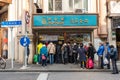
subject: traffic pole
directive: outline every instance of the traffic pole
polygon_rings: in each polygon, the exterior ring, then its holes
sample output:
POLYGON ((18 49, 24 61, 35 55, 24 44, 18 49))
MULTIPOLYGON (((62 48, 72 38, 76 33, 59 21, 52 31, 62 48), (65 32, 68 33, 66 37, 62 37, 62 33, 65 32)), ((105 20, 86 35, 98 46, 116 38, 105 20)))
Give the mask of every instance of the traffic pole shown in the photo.
MULTIPOLYGON (((25 36, 27 39, 27 24, 29 24, 30 19, 29 12, 27 11, 25 11, 25 36)), ((24 65, 22 69, 26 69, 27 67, 27 46, 25 46, 24 51, 25 49, 24 56, 24 65)), ((26 42, 26 41, 25 40, 25 42, 26 42)))
MULTIPOLYGON (((25 64, 24 64, 26 68, 27 66, 27 46, 25 46, 24 50, 25 48, 25 55, 24 53, 25 59, 25 64)), ((26 33, 25 37, 27 38, 27 30, 26 33)), ((27 39, 26 38, 26 40, 27 40, 27 39)))
MULTIPOLYGON (((30 19, 29 12, 27 11, 25 11, 25 37, 27 37, 27 26, 28 28, 27 24, 29 24, 30 19)), ((25 55, 24 53, 25 59, 25 65, 27 68, 27 46, 25 46, 25 55)))
POLYGON ((11 66, 12 70, 14 66, 13 59, 14 54, 13 43, 13 27, 10 27, 11 33, 11 66))

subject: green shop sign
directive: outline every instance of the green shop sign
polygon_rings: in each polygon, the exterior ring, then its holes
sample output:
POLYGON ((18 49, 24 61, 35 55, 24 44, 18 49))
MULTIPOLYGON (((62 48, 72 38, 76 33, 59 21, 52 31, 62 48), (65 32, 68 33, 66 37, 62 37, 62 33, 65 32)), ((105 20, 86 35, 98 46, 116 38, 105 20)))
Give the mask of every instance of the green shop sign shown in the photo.
POLYGON ((33 15, 33 26, 36 27, 52 26, 98 26, 98 19, 96 18, 98 18, 96 14, 69 14, 65 15, 67 14, 62 15, 54 14, 39 14, 37 15, 33 15))

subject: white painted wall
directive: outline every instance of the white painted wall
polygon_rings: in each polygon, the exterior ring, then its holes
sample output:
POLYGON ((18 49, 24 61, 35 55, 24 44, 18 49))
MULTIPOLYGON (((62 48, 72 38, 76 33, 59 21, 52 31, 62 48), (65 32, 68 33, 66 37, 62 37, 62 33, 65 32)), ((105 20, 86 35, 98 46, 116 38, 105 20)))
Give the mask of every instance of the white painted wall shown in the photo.
POLYGON ((49 0, 43 0, 43 13, 48 13, 48 3, 47 5, 48 1, 49 0))
MULTIPOLYGON (((14 15, 17 15, 13 12, 15 12, 15 0, 12 0, 12 4, 9 5, 8 10, 8 21, 14 21, 16 16, 14 15), (12 15, 11 16, 11 14, 12 14, 12 15)), ((8 30, 8 58, 10 59, 12 55, 10 54, 12 54, 11 51, 12 47, 11 49, 11 44, 13 44, 13 49, 14 47, 14 43, 11 43, 11 31, 9 27, 8 30)), ((14 38, 15 40, 15 36, 14 32, 15 34, 15 29, 13 29, 13 42, 15 41, 14 38)), ((14 54, 14 51, 13 52, 14 54)))
MULTIPOLYGON (((96 13, 96 0, 88 0, 88 13, 96 13)), ((69 0, 63 0, 62 3, 62 7, 63 11, 61 12, 74 12, 75 9, 71 10, 73 9, 70 9, 69 4, 69 0)), ((43 11, 44 13, 48 13, 48 0, 43 0, 43 11)), ((75 8, 80 5, 75 5, 77 6, 73 6, 73 8, 75 8)), ((73 2, 74 2, 74 1, 73 0, 73 2)))

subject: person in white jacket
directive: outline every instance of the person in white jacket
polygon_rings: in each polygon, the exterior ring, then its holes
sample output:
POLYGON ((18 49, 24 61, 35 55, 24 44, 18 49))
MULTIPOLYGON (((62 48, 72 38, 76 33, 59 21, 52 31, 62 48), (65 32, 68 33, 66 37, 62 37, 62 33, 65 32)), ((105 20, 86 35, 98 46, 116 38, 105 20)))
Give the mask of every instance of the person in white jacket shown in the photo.
POLYGON ((47 47, 48 49, 49 56, 50 64, 53 64, 54 62, 54 57, 56 49, 55 50, 55 45, 51 42, 50 42, 47 47))

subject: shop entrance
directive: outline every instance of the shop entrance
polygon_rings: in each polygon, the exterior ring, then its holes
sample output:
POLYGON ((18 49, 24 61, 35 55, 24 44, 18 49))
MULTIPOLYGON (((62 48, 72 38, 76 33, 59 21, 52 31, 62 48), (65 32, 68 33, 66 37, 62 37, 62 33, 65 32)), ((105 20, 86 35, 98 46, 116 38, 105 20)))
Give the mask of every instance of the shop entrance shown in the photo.
MULTIPOLYGON (((33 37, 35 37, 34 41, 35 39, 34 44, 35 42, 35 49, 36 47, 35 51, 37 48, 37 44, 38 46, 39 42, 45 43, 46 45, 50 42, 53 42, 55 44, 56 48, 59 44, 61 48, 64 43, 65 41, 65 43, 69 42, 71 44, 75 43, 73 42, 80 43, 80 42, 84 44, 84 45, 88 45, 89 42, 92 42, 92 31, 94 30, 87 29, 81 30, 83 29, 39 29, 41 30, 37 30, 34 32, 35 36, 33 37)), ((61 55, 59 55, 60 60, 61 63, 61 55)), ((58 56, 58 55, 55 55, 55 57, 58 56)), ((56 61, 56 58, 53 60, 56 61)), ((57 52, 57 48, 56 49, 57 52)))
POLYGON ((120 30, 120 29, 116 29, 116 42, 118 51, 118 55, 119 57, 118 57, 120 61, 120 30))

